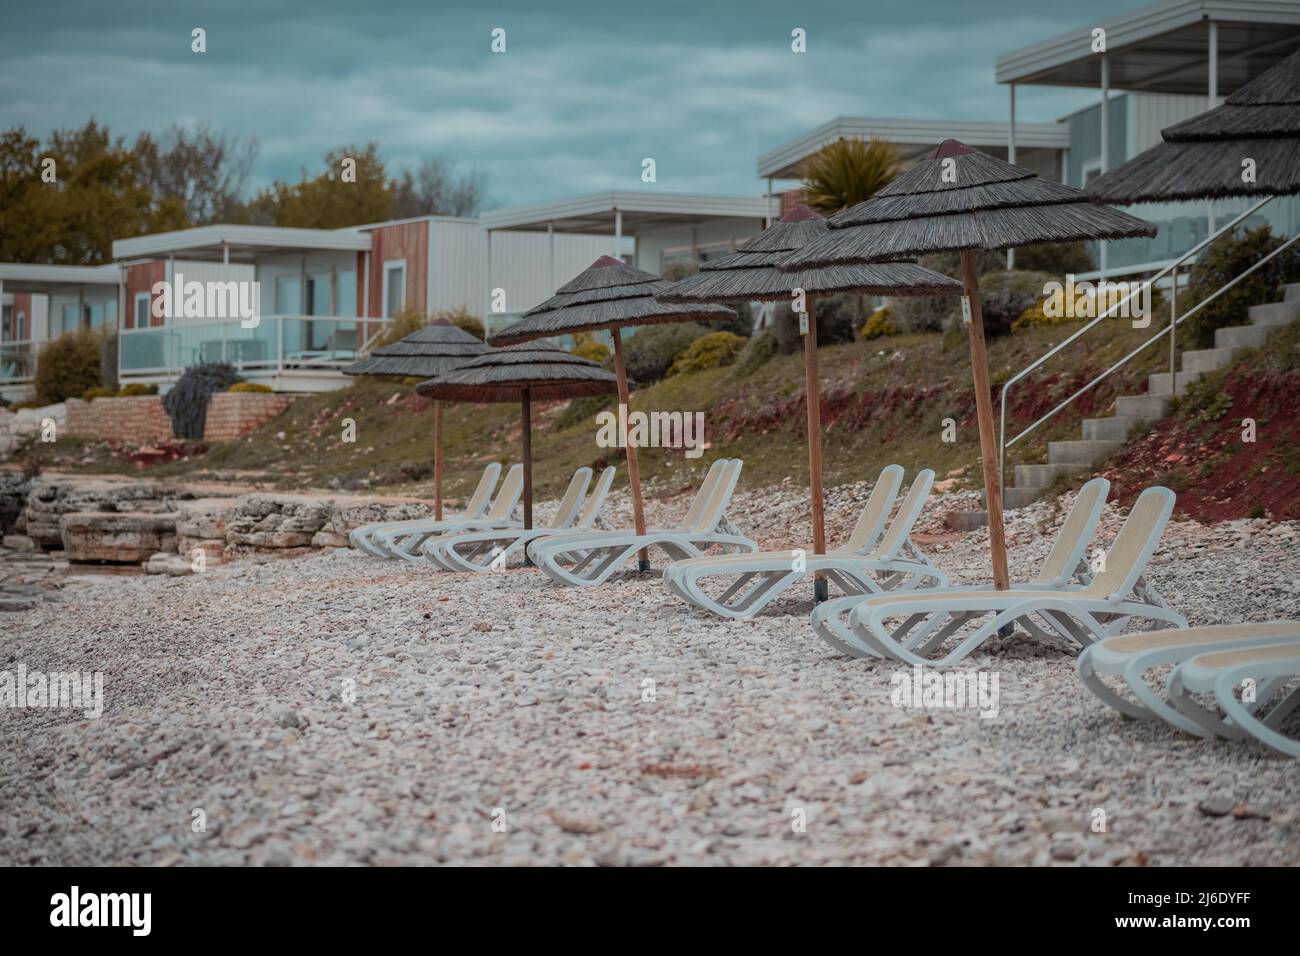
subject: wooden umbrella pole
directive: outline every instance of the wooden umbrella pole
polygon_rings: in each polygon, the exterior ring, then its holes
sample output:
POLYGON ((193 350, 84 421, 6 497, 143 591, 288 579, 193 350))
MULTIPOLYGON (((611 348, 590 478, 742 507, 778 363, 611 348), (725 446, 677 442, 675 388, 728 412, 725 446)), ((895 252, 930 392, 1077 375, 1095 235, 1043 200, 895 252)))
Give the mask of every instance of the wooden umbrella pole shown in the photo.
MULTIPOLYGON (((627 417, 630 413, 630 403, 628 383, 624 360, 623 348, 619 328, 610 329, 613 342, 619 405, 620 439, 625 447, 629 483, 631 491, 634 516, 634 526, 637 536, 645 535, 645 520, 637 451, 633 444, 627 440, 625 428, 627 417)), ((648 571, 650 567, 647 550, 638 551, 638 569, 642 572, 648 571)))
POLYGON ((522 433, 524 476, 523 501, 524 513, 524 529, 532 529, 533 492, 532 473, 531 412, 531 398, 530 389, 525 387, 522 392, 521 406, 522 410, 522 433))
MULTIPOLYGON (((822 478, 821 432, 820 427, 820 400, 817 357, 817 333, 813 300, 808 300, 806 305, 808 328, 804 343, 807 400, 807 421, 810 470, 810 492, 814 554, 821 555, 826 553, 825 542, 822 478)), ((815 600, 820 603, 828 598, 827 583, 820 573, 816 573, 814 579, 815 600)))
POLYGON ((976 264, 975 250, 962 250, 961 255, 961 271, 970 313, 969 334, 978 424, 995 588, 1004 591, 1009 585, 1000 478, 998 471, 991 393, 976 264))
POLYGON ((434 400, 434 472, 435 494, 435 519, 441 523, 443 517, 443 482, 442 449, 443 412, 441 400, 434 400))

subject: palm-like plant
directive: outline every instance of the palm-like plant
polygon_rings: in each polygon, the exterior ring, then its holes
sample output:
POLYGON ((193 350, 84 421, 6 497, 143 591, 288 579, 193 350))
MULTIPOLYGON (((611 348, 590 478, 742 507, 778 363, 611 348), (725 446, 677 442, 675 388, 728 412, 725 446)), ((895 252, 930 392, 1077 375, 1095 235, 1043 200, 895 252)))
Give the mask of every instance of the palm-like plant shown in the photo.
MULTIPOLYGON (((806 205, 828 216, 869 199, 896 177, 901 170, 901 159, 896 148, 885 139, 838 139, 828 144, 804 161, 801 169, 803 198, 806 205)), ((856 295, 852 322, 854 334, 858 333, 864 318, 864 296, 856 295)))
POLYGON ((900 173, 901 159, 895 147, 888 140, 841 139, 828 144, 804 161, 801 171, 805 204, 827 216, 869 199, 900 173))

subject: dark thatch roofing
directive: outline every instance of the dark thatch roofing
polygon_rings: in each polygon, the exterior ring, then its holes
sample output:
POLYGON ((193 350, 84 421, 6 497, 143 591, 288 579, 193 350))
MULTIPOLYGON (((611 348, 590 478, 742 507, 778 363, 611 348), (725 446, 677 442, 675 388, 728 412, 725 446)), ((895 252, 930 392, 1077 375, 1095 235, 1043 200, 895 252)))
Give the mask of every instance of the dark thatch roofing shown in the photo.
POLYGON ((526 312, 520 320, 490 337, 493 344, 505 344, 570 333, 662 323, 730 319, 735 319, 735 311, 716 305, 670 305, 658 302, 653 297, 669 285, 666 280, 609 256, 603 256, 577 277, 559 288, 554 296, 526 312))
POLYGON ((386 375, 434 377, 461 366, 468 360, 489 350, 489 345, 444 319, 438 319, 395 343, 372 350, 368 357, 342 370, 347 375, 386 375))
POLYGON ((811 294, 854 292, 869 294, 906 295, 960 294, 961 282, 911 263, 890 263, 870 265, 836 265, 793 272, 781 272, 775 266, 792 252, 825 235, 828 221, 805 206, 798 206, 770 228, 741 244, 736 252, 702 263, 699 273, 673 284, 657 296, 661 302, 787 300, 795 288, 811 294))
POLYGON ((1039 243, 1154 236, 1157 228, 1148 222, 1088 200, 1083 191, 1039 178, 1033 171, 1002 161, 950 139, 867 201, 836 214, 829 221, 830 228, 823 237, 786 257, 780 267, 793 271, 833 264, 896 260, 933 252, 978 249, 996 250, 1039 243))
POLYGON ((459 401, 480 402, 519 401, 525 388, 529 388, 532 399, 542 401, 604 394, 616 391, 617 381, 614 375, 595 363, 560 349, 527 344, 491 349, 447 373, 419 384, 416 391, 430 398, 459 401))
POLYGON ((1220 106, 1162 130, 1163 141, 1091 182, 1088 187, 1088 195, 1105 202, 1130 203, 1292 194, 1300 193, 1300 51, 1296 52, 1239 89, 1220 106), (1255 182, 1243 181, 1243 160, 1254 160, 1255 182))

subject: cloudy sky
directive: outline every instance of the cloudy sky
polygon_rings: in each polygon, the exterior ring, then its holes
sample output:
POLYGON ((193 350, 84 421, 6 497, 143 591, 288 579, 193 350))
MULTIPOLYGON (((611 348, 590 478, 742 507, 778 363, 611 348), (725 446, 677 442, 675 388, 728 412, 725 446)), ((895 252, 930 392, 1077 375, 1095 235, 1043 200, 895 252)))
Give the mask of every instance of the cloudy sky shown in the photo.
MULTIPOLYGON (((1005 119, 1008 92, 992 80, 996 55, 1139 6, 1140 0, 790 0, 480 0, 458 3, 429 0, 227 0, 211 3, 46 0, 22 5, 6 0, 0 47, 0 129, 20 125, 42 137, 51 127, 80 125, 92 114, 121 136, 199 121, 261 142, 252 186, 319 171, 323 154, 335 145, 376 141, 391 169, 400 170, 435 152, 486 172, 494 206, 537 201, 614 188, 640 189, 641 158, 656 158, 659 190, 757 195, 756 156, 837 115, 939 119, 1005 119), (795 26, 807 30, 807 54, 792 54, 789 35, 795 26), (207 30, 207 53, 190 52, 192 28, 207 30), (506 30, 507 52, 490 52, 491 30, 506 30)), ((1095 98, 1079 91, 1030 88, 1018 97, 1022 120, 1051 120, 1095 98)))

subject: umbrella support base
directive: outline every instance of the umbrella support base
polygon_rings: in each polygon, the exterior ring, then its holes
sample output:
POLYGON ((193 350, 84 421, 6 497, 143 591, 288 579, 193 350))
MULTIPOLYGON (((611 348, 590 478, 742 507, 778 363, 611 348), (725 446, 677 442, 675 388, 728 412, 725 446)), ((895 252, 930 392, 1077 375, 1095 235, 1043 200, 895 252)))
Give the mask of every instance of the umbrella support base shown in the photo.
POLYGON ((823 578, 816 578, 814 584, 814 591, 815 603, 819 604, 825 602, 829 599, 828 582, 823 578))
POLYGON ((1003 639, 1011 637, 1014 633, 1015 629, 1014 624, 1009 623, 999 628, 998 636, 1003 639))
POLYGON ((638 573, 647 573, 651 570, 649 559, 643 557, 638 559, 638 573))

